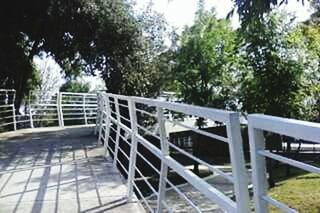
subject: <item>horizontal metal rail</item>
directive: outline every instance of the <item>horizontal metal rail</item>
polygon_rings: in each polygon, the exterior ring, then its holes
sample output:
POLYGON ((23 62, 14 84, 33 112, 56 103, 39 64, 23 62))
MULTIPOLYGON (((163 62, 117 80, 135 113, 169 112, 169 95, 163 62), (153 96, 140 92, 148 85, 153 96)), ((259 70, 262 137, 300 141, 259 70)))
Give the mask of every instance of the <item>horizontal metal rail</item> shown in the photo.
POLYGON ((120 153, 129 158, 128 179, 128 195, 130 199, 131 192, 134 188, 148 209, 153 212, 162 212, 162 209, 173 211, 165 201, 166 185, 168 184, 176 190, 179 196, 198 212, 201 212, 201 208, 194 203, 187 195, 167 179, 167 175, 168 169, 182 177, 192 186, 205 196, 208 200, 218 205, 222 209, 228 212, 235 212, 244 213, 249 211, 249 201, 247 175, 244 162, 240 129, 239 114, 234 112, 213 109, 195 106, 167 102, 151 99, 104 93, 98 93, 97 129, 99 129, 99 141, 103 142, 105 149, 105 153, 111 152, 116 162, 120 162, 118 156, 113 154, 120 153), (176 124, 181 124, 185 128, 199 134, 210 137, 223 143, 228 143, 230 150, 232 168, 232 175, 228 175, 214 166, 179 148, 169 141, 166 135, 165 122, 172 122, 176 124), (213 186, 181 164, 169 155, 169 146, 174 148, 180 153, 208 167, 212 172, 222 176, 229 181, 234 184, 236 200, 233 200, 213 186), (184 114, 186 116, 191 115, 214 121, 223 122, 227 127, 227 137, 217 135, 174 121, 168 121, 162 112, 171 111, 184 114), (158 191, 153 188, 148 178, 144 176, 143 171, 138 169, 136 165, 136 158, 137 156, 150 166, 160 177, 158 191), (156 207, 150 206, 148 200, 139 189, 136 184, 134 176, 136 172, 151 189, 152 193, 157 197, 156 207), (157 169, 143 154, 137 151, 138 145, 143 147, 155 156, 161 163, 161 170, 157 169), (146 119, 146 124, 138 122, 141 114, 147 115, 156 120, 149 123, 146 119), (130 155, 126 154, 119 145, 119 140, 123 141, 130 147, 130 155), (156 146, 147 139, 146 135, 150 135, 159 141, 160 148, 156 146), (119 109, 122 107, 128 108, 127 113, 119 109), (121 134, 122 131, 127 132, 127 137, 121 134), (150 113, 149 110, 153 112, 157 109, 157 114, 150 113), (142 107, 137 108, 137 104, 142 107), (109 145, 111 140, 112 146, 109 145))
POLYGON ((320 144, 320 124, 291 119, 277 117, 257 114, 253 114, 248 116, 249 137, 252 169, 252 176, 255 206, 256 212, 263 213, 267 213, 269 204, 279 208, 284 212, 298 212, 294 209, 289 207, 285 204, 278 201, 268 195, 266 162, 266 158, 270 158, 303 170, 313 173, 320 174, 320 168, 295 160, 265 150, 266 145, 266 141, 264 137, 265 132, 269 132, 296 138, 296 139, 309 141, 320 144))
POLYGON ((57 126, 64 127, 64 125, 87 125, 91 124, 96 120, 97 110, 97 95, 90 93, 76 93, 64 92, 55 94, 48 100, 42 100, 33 102, 26 105, 27 113, 21 115, 16 113, 13 102, 14 102, 14 90, 0 90, 0 111, 0 127, 5 127, 3 131, 14 130, 22 128, 28 128, 52 126, 57 126), (1 105, 1 99, 5 98, 4 102, 8 102, 8 96, 9 92, 13 93, 12 98, 12 103, 3 105, 1 105))

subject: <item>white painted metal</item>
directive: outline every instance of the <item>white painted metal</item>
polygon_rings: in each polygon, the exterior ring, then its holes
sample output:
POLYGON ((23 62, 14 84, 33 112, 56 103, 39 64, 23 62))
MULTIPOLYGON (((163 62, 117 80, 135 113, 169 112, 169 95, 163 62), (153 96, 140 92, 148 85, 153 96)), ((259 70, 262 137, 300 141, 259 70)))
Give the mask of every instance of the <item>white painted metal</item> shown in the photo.
POLYGON ((295 210, 290 208, 282 203, 274 199, 269 196, 263 196, 262 199, 275 206, 282 210, 284 212, 293 213, 297 213, 299 212, 295 210))
POLYGON ((97 99, 96 94, 86 93, 59 93, 55 95, 49 100, 36 101, 35 103, 31 103, 30 99, 27 107, 28 111, 27 114, 21 115, 16 115, 16 110, 14 105, 15 95, 15 90, 2 90, 0 92, 0 108, 7 108, 0 111, 1 126, 9 127, 12 126, 13 130, 17 130, 19 128, 27 128, 30 126, 31 128, 37 127, 45 127, 48 125, 48 121, 53 121, 49 124, 54 127, 57 122, 60 127, 64 127, 66 121, 70 121, 77 125, 83 124, 88 125, 92 123, 92 121, 96 119, 97 103, 97 99), (1 106, 2 102, 7 104, 1 106), (8 113, 12 115, 8 116, 7 117, 8 113), (9 122, 9 117, 12 119, 9 122))
POLYGON ((267 213, 268 209, 267 210, 268 206, 266 201, 262 199, 261 198, 267 194, 267 183, 266 168, 266 164, 265 157, 261 155, 258 154, 258 151, 266 149, 265 148, 265 142, 263 134, 263 130, 255 129, 250 122, 248 123, 249 137, 250 149, 252 173, 252 179, 254 195, 255 207, 255 211, 259 213, 267 213))
POLYGON ((320 174, 320 168, 295 160, 291 159, 275 154, 274 154, 269 151, 261 150, 257 153, 263 156, 268 157, 275 160, 279 161, 283 163, 288 164, 294 167, 299 168, 306 171, 313 173, 317 173, 320 174))
MULTIPOLYGON (((109 120, 117 125, 117 129, 110 126, 106 126, 119 134, 118 127, 128 133, 131 138, 130 149, 128 183, 128 197, 131 198, 134 188, 140 195, 143 201, 150 211, 161 212, 165 211, 172 212, 172 210, 165 201, 166 184, 169 183, 167 177, 168 167, 181 176, 190 184, 214 203, 218 204, 222 209, 228 212, 235 212, 244 213, 249 211, 249 201, 247 179, 244 161, 240 129, 239 117, 238 113, 194 106, 182 104, 172 103, 149 99, 104 93, 99 95, 98 106, 103 106, 102 102, 106 100, 110 100, 109 106, 99 107, 99 110, 103 110, 110 109, 109 120), (236 166, 238 168, 233 168, 233 176, 228 176, 218 169, 210 165, 216 173, 221 174, 234 184, 236 197, 236 201, 232 200, 217 189, 169 156, 169 146, 173 145, 166 137, 165 121, 167 122, 163 114, 163 110, 169 110, 195 116, 199 116, 208 119, 225 123, 227 126, 228 137, 223 137, 206 132, 190 127, 188 129, 200 134, 214 138, 229 144, 232 167, 236 166), (153 165, 137 151, 137 145, 140 144, 146 148, 157 157, 161 160, 161 168, 159 172, 154 166, 150 166, 160 175, 159 188, 154 194, 157 198, 157 205, 153 210, 148 203, 148 200, 143 196, 135 183, 135 169, 142 176, 141 180, 145 181, 148 186, 150 186, 148 179, 144 177, 140 170, 138 171, 136 167, 136 157, 137 153, 146 163, 153 165), (138 123, 137 118, 137 112, 141 113, 152 118, 156 118, 157 122, 156 126, 160 136, 138 123), (161 148, 156 147, 143 137, 138 130, 142 130, 160 140, 161 148), (119 106, 124 107, 127 105, 119 104, 119 100, 124 100, 128 102, 129 112, 129 118, 123 117, 119 111, 119 106), (156 115, 150 112, 135 107, 137 103, 156 109, 157 113, 156 115), (123 121, 130 121, 130 127, 123 123, 123 121), (115 107, 115 111, 111 111, 110 104, 115 107)), ((202 211, 188 197, 176 187, 178 194, 198 212, 202 211)), ((200 163, 208 164, 193 156, 188 156, 200 163)), ((120 134, 119 138, 126 139, 120 134)), ((105 137, 98 137, 103 140, 105 137)), ((184 154, 183 150, 179 151, 184 154)), ((118 145, 116 149, 120 149, 118 145)), ((118 163, 121 162, 117 159, 118 163)))
POLYGON ((104 116, 105 120, 105 125, 104 134, 105 132, 104 139, 105 137, 104 144, 104 155, 107 156, 108 152, 108 145, 109 141, 110 127, 111 123, 110 119, 111 115, 111 111, 109 102, 109 98, 107 98, 106 100, 105 98, 105 103, 106 109, 105 118, 104 116))
POLYGON ((57 110, 59 125, 60 127, 64 127, 63 112, 61 103, 62 101, 62 93, 58 93, 57 96, 57 110))
POLYGON ((85 125, 89 124, 88 123, 87 119, 86 106, 86 94, 83 94, 82 97, 83 101, 82 99, 83 109, 83 110, 85 125))
POLYGON ((121 116, 120 113, 119 102, 117 98, 115 98, 115 106, 117 117, 117 125, 116 134, 115 149, 114 160, 114 164, 115 166, 118 159, 118 153, 119 145, 120 131, 120 127, 119 123, 121 122, 120 117, 121 116))
POLYGON ((29 113, 30 127, 33 128, 34 128, 34 124, 32 115, 33 113, 30 105, 29 109, 29 113))
POLYGON ((16 116, 15 107, 13 103, 12 105, 12 109, 13 117, 13 121, 14 131, 18 130, 17 129, 16 120, 16 116))
MULTIPOLYGON (((168 171, 168 167, 162 160, 161 162, 161 166, 159 182, 159 188, 157 204, 157 212, 159 213, 163 212, 163 202, 161 201, 165 201, 166 186, 167 182, 166 182, 168 171)), ((162 158, 169 156, 169 147, 167 142, 165 124, 165 119, 164 115, 163 110, 161 107, 157 107, 157 116, 159 128, 161 146, 162 158)))
POLYGON ((131 100, 133 99, 128 98, 129 111, 129 115, 131 119, 131 131, 132 129, 131 136, 131 145, 130 156, 129 165, 128 184, 128 198, 129 200, 132 199, 133 193, 133 187, 135 175, 136 160, 137 146, 138 142, 137 141, 137 136, 138 132, 137 125, 137 120, 135 108, 136 108, 135 104, 136 103, 131 100))
POLYGON ((249 204, 250 202, 248 190, 248 176, 245 167, 242 138, 241 133, 240 126, 239 113, 233 113, 229 115, 229 119, 227 123, 227 132, 229 140, 229 146, 231 162, 234 184, 235 191, 237 202, 237 212, 249 212, 250 210, 249 204))
POLYGON ((295 212, 297 211, 272 198, 267 195, 266 162, 266 157, 273 159, 310 172, 320 174, 320 168, 275 154, 265 150, 265 146, 264 131, 272 132, 291 137, 314 142, 320 144, 320 123, 315 123, 297 120, 264 115, 254 114, 248 116, 249 134, 251 157, 251 161, 253 173, 252 175, 253 183, 255 207, 256 212, 260 213, 264 213, 268 212, 268 204, 274 205, 285 212, 295 212))

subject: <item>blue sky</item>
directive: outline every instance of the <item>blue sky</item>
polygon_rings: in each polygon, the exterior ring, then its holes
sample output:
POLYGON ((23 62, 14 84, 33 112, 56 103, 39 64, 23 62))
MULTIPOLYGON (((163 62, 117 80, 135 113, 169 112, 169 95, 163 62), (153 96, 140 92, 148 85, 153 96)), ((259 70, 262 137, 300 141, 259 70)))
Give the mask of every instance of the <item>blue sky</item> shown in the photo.
MULTIPOLYGON (((182 30, 183 26, 192 24, 194 18, 194 14, 197 8, 197 4, 198 0, 153 0, 155 10, 156 10, 164 15, 169 25, 173 26, 177 28, 179 32, 182 30)), ((289 12, 295 13, 297 17, 297 21, 303 21, 309 18, 311 12, 309 2, 305 0, 305 4, 303 7, 302 3, 295 0, 291 0, 288 5, 281 6, 281 8, 285 8, 289 12)), ((206 0, 206 8, 209 9, 215 7, 217 14, 218 18, 225 18, 228 13, 231 9, 233 5, 233 0, 206 0)), ((143 7, 151 0, 136 0, 136 8, 138 9, 143 7)), ((239 26, 238 16, 234 16, 232 20, 232 24, 235 28, 239 26)))

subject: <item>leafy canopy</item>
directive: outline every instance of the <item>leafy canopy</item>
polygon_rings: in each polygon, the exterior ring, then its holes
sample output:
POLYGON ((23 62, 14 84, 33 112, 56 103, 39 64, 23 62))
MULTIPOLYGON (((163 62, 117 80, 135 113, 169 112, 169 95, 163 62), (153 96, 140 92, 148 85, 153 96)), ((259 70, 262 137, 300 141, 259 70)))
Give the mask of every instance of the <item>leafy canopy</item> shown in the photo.
MULTIPOLYGON (((2 68, 0 75, 0 87, 15 88, 17 92, 17 99, 21 100, 30 88, 28 84, 32 78, 34 71, 32 59, 36 55, 40 55, 44 52, 54 57, 69 77, 80 75, 83 70, 89 73, 99 70, 106 81, 107 88, 110 92, 119 93, 127 93, 142 85, 133 77, 136 72, 143 80, 142 89, 147 94, 157 90, 150 86, 150 81, 146 78, 155 76, 141 69, 145 64, 154 60, 154 56, 160 52, 162 31, 165 24, 159 16, 154 20, 159 22, 153 25, 149 18, 147 23, 133 11, 132 7, 128 0, 40 0, 22 1, 14 0, 2 5, 0 9, 0 23, 2 27, 0 43, 0 64, 2 68), (151 30, 146 32, 146 28, 151 30)), ((150 16, 155 14, 150 13, 144 16, 150 16)))
POLYGON ((234 92, 234 65, 237 61, 237 57, 235 53, 236 49, 236 34, 232 29, 228 21, 215 18, 214 12, 202 12, 197 18, 192 26, 185 29, 182 34, 180 44, 176 53, 174 70, 175 82, 178 92, 185 102, 203 106, 211 106, 217 108, 230 108, 234 107, 232 96, 234 92))
POLYGON ((293 28, 291 23, 286 20, 287 14, 272 13, 271 15, 267 16, 262 20, 258 19, 252 19, 248 26, 243 32, 243 45, 242 49, 246 70, 243 71, 243 76, 240 93, 240 99, 244 110, 250 113, 256 112, 279 116, 298 118, 303 117, 305 106, 304 104, 310 90, 308 79, 308 74, 305 70, 307 60, 305 60, 305 52, 301 52, 301 48, 297 44, 295 39, 292 34, 293 28))

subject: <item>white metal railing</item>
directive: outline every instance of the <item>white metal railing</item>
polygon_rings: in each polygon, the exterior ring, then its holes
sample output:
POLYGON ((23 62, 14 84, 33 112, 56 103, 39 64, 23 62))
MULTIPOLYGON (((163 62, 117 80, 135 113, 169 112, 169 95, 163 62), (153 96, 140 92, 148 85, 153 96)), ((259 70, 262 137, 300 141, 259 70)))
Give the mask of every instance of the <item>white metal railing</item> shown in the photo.
POLYGON ((15 108, 14 104, 15 98, 16 95, 15 90, 9 89, 0 89, 0 128, 5 128, 9 126, 12 126, 13 130, 16 130, 17 128, 16 116, 15 112, 15 108))
POLYGON ((280 209, 285 212, 298 212, 268 195, 266 164, 266 157, 312 173, 320 174, 320 168, 295 160, 275 154, 265 150, 265 144, 264 133, 265 131, 279 134, 303 140, 314 142, 320 144, 320 123, 315 123, 296 120, 263 115, 254 114, 248 116, 249 135, 251 159, 253 173, 252 177, 253 183, 255 207, 256 212, 263 213, 268 212, 268 203, 280 209))
POLYGON ((113 158, 113 162, 121 168, 126 174, 128 178, 128 197, 130 199, 135 191, 150 212, 161 212, 166 211, 171 212, 176 211, 168 203, 166 199, 167 183, 195 212, 202 212, 202 208, 198 205, 170 181, 168 177, 168 170, 172 171, 180 176, 213 203, 217 204, 223 211, 246 213, 250 211, 249 206, 248 179, 247 172, 245 166, 240 128, 239 115, 238 113, 227 111, 195 106, 167 102, 151 99, 136 97, 131 97, 112 94, 98 93, 98 107, 97 126, 96 131, 99 131, 99 137, 98 141, 104 143, 105 153, 109 152, 113 158), (184 125, 184 127, 199 134, 219 140, 223 143, 227 143, 230 151, 230 157, 232 169, 232 175, 228 174, 212 165, 183 150, 176 146, 167 138, 165 122, 173 122, 177 125, 184 125), (235 201, 231 198, 188 169, 171 156, 169 150, 175 149, 182 154, 187 156, 201 165, 205 166, 214 173, 220 175, 232 183, 234 187, 235 201), (214 134, 191 126, 187 126, 176 120, 170 120, 164 116, 164 111, 195 116, 205 119, 219 122, 226 125, 227 133, 227 137, 214 134), (137 157, 144 160, 154 171, 159 176, 159 184, 155 188, 142 173, 136 163, 137 157), (143 180, 157 198, 156 202, 156 206, 152 206, 136 183, 136 176, 140 176, 139 180, 143 180), (146 149, 154 155, 161 163, 160 169, 154 165, 138 150, 138 146, 146 149), (145 135, 151 135, 159 141, 158 145, 150 142, 145 135), (122 141, 130 147, 130 152, 126 151, 119 145, 119 141, 122 141), (128 165, 118 159, 120 155, 128 159, 128 165))
POLYGON ((64 127, 66 125, 85 125, 94 124, 96 119, 97 105, 97 95, 94 93, 82 93, 60 92, 50 98, 52 99, 48 100, 36 101, 30 100, 26 107, 25 114, 21 115, 16 113, 16 110, 14 105, 15 99, 15 90, 0 90, 0 126, 6 130, 12 129, 15 130, 22 128, 56 126, 64 127))

